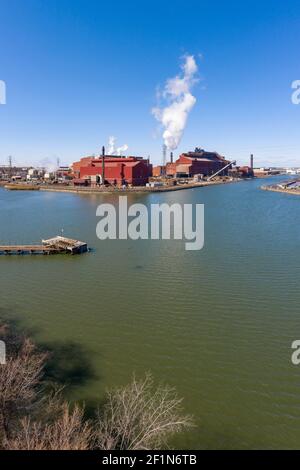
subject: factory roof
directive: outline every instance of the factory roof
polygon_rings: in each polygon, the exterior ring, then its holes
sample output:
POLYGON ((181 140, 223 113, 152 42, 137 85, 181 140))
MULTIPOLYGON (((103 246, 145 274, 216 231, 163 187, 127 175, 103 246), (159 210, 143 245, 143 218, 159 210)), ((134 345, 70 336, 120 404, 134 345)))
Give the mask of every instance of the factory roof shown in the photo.
POLYGON ((200 161, 203 162, 207 162, 211 163, 213 160, 209 158, 202 157, 200 158, 201 157, 196 158, 198 157, 186 156, 184 154, 185 159, 189 160, 191 163, 194 162, 200 161))
POLYGON ((202 150, 204 151, 191 152, 183 153, 182 156, 184 156, 186 158, 199 159, 203 160, 204 159, 213 160, 217 160, 224 161, 225 159, 224 157, 220 155, 216 152, 209 152, 202 150))

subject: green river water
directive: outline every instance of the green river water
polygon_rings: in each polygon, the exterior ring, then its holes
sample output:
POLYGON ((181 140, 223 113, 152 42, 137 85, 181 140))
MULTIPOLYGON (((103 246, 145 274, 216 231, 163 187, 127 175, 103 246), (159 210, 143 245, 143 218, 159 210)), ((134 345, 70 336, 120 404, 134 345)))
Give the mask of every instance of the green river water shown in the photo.
POLYGON ((128 195, 129 202, 205 203, 205 247, 200 251, 185 251, 183 241, 99 241, 96 236, 96 208, 101 202, 117 203, 118 195, 84 195, 44 192, 10 192, 0 189, 0 243, 33 243, 58 234, 63 227, 65 236, 87 241, 93 252, 80 256, 1 256, 0 261, 1 314, 14 318, 40 342, 48 345, 54 352, 56 378, 68 384, 66 391, 72 399, 83 399, 89 404, 102 399, 105 388, 127 383, 135 372, 139 376, 150 370, 156 382, 164 382, 176 387, 179 395, 184 397, 184 409, 193 415, 197 426, 191 431, 178 437, 174 445, 183 448, 300 448, 300 367, 291 364, 291 342, 300 338, 300 256, 299 243, 300 197, 263 191, 258 188, 267 181, 257 180, 233 184, 158 194, 128 195))

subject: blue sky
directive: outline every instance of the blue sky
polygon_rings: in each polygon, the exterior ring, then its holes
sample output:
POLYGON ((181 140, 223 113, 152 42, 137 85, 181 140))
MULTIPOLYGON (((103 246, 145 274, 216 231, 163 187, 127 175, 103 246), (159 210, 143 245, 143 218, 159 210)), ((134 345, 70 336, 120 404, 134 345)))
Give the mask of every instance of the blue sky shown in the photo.
POLYGON ((150 156, 155 164, 161 161, 162 137, 151 111, 156 104, 156 88, 179 72, 180 58, 185 54, 193 54, 198 62, 200 81, 192 90, 197 102, 192 110, 180 145, 174 154, 200 146, 220 153, 241 163, 248 162, 250 152, 254 152, 256 165, 300 165, 300 107, 291 103, 291 83, 300 78, 300 6, 298 1, 178 1, 122 1, 106 2, 89 0, 0 0, 0 79, 7 83, 7 105, 0 105, 0 163, 6 163, 9 153, 18 164, 55 161, 58 156, 62 163, 69 163, 85 155, 98 152, 110 135, 116 136, 119 144, 128 143, 130 154, 150 156))

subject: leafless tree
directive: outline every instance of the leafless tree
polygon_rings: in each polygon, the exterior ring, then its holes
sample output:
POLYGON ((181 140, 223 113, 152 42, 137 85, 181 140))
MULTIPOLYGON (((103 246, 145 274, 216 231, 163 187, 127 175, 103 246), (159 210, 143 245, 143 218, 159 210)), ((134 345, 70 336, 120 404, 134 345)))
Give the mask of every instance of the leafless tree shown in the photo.
POLYGON ((47 355, 44 353, 38 352, 36 348, 29 339, 25 339, 20 342, 18 348, 12 348, 9 353, 5 365, 1 365, 0 370, 0 438, 9 438, 11 428, 22 413, 28 411, 37 398, 38 392, 38 386, 40 383, 43 369, 47 355))
POLYGON ((98 411, 96 427, 96 445, 99 449, 108 450, 119 450, 160 449, 167 447, 167 441, 169 437, 193 425, 190 417, 181 415, 181 406, 182 400, 177 397, 173 389, 162 386, 154 388, 152 377, 148 374, 144 380, 134 380, 127 386, 107 393, 107 399, 102 410, 98 411))
POLYGON ((7 449, 24 450, 83 450, 92 448, 109 450, 166 449, 168 439, 192 425, 191 417, 182 415, 182 400, 178 398, 174 390, 164 386, 155 387, 151 376, 147 375, 143 380, 133 379, 129 385, 108 392, 103 406, 98 411, 96 418, 92 421, 86 420, 84 409, 77 404, 73 406, 63 400, 61 390, 55 391, 50 395, 47 394, 43 378, 43 371, 48 354, 38 350, 30 340, 17 335, 6 327, 0 325, 0 333, 8 343, 8 355, 6 364, 0 366, 0 447, 7 449))
POLYGON ((84 420, 84 410, 77 405, 71 410, 69 403, 63 402, 60 406, 60 411, 57 417, 51 422, 51 416, 48 416, 49 422, 37 421, 33 421, 30 417, 26 417, 21 420, 19 429, 12 438, 5 441, 5 448, 12 450, 86 450, 90 448, 93 440, 93 432, 89 421, 84 420))

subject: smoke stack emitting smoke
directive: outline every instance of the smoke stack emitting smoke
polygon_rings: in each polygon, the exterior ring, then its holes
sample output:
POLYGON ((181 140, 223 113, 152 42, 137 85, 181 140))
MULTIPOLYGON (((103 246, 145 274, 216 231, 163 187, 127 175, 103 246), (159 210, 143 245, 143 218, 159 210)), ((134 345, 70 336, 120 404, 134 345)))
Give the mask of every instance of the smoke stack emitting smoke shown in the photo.
POLYGON ((167 107, 161 108, 157 107, 152 110, 152 113, 155 117, 164 127, 163 138, 165 144, 169 150, 175 150, 178 146, 181 140, 187 121, 188 115, 196 103, 196 99, 191 93, 191 88, 198 81, 195 77, 198 68, 193 55, 185 56, 185 60, 181 67, 183 74, 167 80, 162 95, 168 103, 167 107))
POLYGON ((128 150, 128 146, 129 145, 125 144, 122 146, 116 148, 116 139, 114 136, 110 136, 109 139, 109 143, 107 155, 116 155, 121 156, 122 154, 123 153, 128 150))

